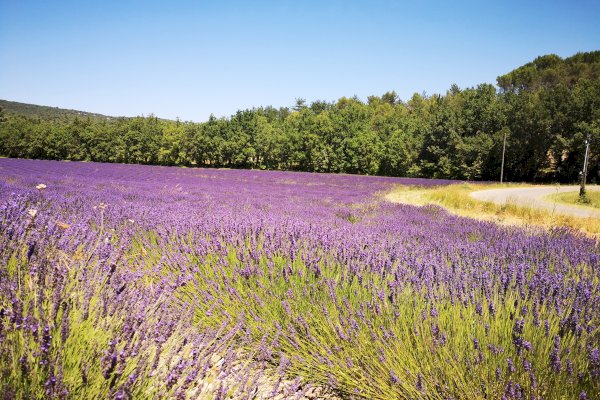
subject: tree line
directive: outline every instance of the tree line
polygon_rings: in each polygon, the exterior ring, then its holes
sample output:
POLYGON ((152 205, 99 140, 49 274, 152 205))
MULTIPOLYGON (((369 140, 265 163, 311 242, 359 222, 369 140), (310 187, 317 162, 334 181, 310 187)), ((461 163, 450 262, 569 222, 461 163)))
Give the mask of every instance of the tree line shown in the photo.
POLYGON ((344 97, 334 102, 316 101, 309 104, 298 98, 294 106, 281 108, 263 107, 240 111, 227 118, 210 118, 203 123, 163 120, 154 116, 110 119, 70 117, 51 119, 5 113, 0 117, 0 155, 11 157, 182 166, 244 168, 479 180, 499 180, 503 144, 506 139, 505 181, 544 181, 575 182, 582 167, 586 137, 592 142, 588 181, 600 181, 600 50, 563 59, 555 55, 542 56, 498 78, 497 85, 483 84, 464 90, 453 84, 445 94, 415 94, 407 101, 400 100, 394 91, 365 100, 344 97))

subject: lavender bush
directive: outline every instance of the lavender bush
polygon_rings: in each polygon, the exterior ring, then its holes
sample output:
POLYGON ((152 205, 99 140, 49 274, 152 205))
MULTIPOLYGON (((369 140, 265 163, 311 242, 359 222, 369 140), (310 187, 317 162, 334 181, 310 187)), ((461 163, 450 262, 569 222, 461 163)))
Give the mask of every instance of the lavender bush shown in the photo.
POLYGON ((288 398, 312 397, 430 399, 488 398, 523 399, 597 398, 600 391, 600 298, 599 247, 596 241, 566 230, 508 228, 449 215, 437 207, 412 207, 385 203, 380 195, 395 185, 443 185, 451 182, 299 173, 215 170, 0 159, 0 392, 7 398, 288 398))

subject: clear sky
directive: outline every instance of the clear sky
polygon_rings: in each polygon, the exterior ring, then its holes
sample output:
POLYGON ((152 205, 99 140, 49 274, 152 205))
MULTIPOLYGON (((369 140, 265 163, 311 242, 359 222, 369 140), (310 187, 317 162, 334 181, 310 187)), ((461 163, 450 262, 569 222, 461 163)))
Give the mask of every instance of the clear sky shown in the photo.
POLYGON ((443 93, 455 82, 461 88, 494 82, 497 77, 541 55, 553 53, 565 58, 580 51, 600 50, 600 1, 553 1, 425 1, 349 1, 135 1, 131 0, 79 1, 34 1, 0 0, 0 98, 9 100, 116 115, 130 116, 153 113, 164 118, 203 121, 212 113, 218 117, 230 115, 237 110, 259 106, 292 106, 297 98, 329 101, 356 95, 362 99, 394 90, 406 101, 414 92, 443 93))

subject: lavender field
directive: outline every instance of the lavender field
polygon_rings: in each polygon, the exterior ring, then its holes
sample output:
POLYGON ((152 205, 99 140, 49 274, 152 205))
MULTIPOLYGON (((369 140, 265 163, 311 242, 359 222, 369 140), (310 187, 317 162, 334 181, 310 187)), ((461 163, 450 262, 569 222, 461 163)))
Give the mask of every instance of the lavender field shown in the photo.
POLYGON ((211 170, 108 164, 0 159, 0 398, 238 399, 267 398, 421 399, 600 399, 600 246, 596 241, 570 231, 509 227, 453 216, 438 207, 417 207, 387 203, 381 196, 395 185, 448 185, 447 181, 242 170, 211 170))

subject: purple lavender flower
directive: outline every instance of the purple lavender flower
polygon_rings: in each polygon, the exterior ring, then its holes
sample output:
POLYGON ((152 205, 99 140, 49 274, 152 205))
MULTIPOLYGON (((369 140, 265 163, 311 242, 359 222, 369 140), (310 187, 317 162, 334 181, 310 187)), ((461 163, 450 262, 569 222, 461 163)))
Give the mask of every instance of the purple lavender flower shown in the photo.
POLYGON ((480 316, 482 316, 483 308, 481 303, 477 303, 475 307, 475 313, 480 316))
POLYGON ((511 358, 508 358, 507 361, 508 371, 509 373, 513 373, 516 372, 516 369, 514 364, 511 358))
POLYGON ((567 372, 569 376, 573 376, 574 374, 573 364, 571 360, 567 357, 565 361, 566 367, 567 372))
POLYGON ((40 345, 40 362, 39 360, 40 365, 47 366, 49 362, 49 354, 51 345, 52 337, 50 333, 50 328, 47 324, 44 328, 42 338, 40 345))
POLYGON ((588 369, 590 373, 590 374, 593 378, 597 378, 600 377, 600 356, 598 347, 595 347, 591 349, 590 348, 588 357, 589 361, 588 369))
POLYGON ((554 346, 550 356, 550 365, 552 369, 555 373, 560 373, 562 368, 562 365, 559 352, 560 352, 560 337, 557 335, 554 340, 554 346))
POLYGON ((423 392, 424 390, 424 386, 423 377, 420 372, 417 375, 416 387, 418 391, 423 392))
POLYGON ((492 300, 488 305, 488 310, 491 316, 494 317, 496 314, 496 309, 495 304, 492 300))
POLYGON ((394 370, 390 370, 389 375, 390 373, 390 380, 393 385, 395 385, 399 383, 400 381, 399 377, 397 375, 394 370))

